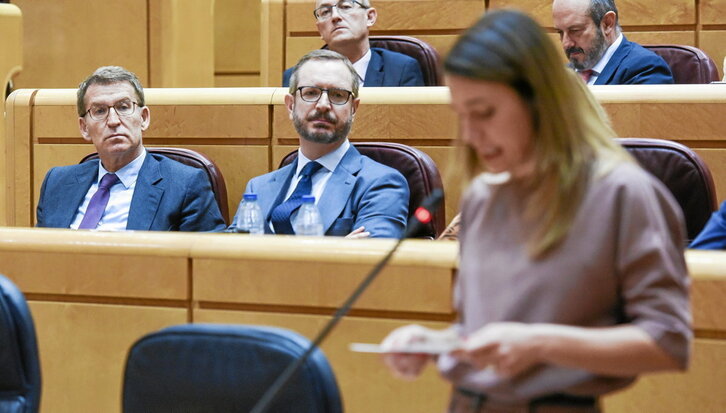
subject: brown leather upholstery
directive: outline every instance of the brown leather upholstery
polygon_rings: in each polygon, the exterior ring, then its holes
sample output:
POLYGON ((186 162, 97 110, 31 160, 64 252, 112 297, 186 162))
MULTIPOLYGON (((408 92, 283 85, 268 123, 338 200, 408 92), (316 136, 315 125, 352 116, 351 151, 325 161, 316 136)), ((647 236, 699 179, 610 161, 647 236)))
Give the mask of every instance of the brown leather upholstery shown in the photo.
POLYGON ((688 241, 693 240, 703 228, 712 213, 717 207, 717 199, 713 180, 709 168, 697 154, 689 148, 681 144, 667 140, 634 138, 621 138, 617 140, 643 167, 666 185, 682 208, 686 222, 688 241))
MULTIPOLYGON (((225 223, 229 226, 229 210, 227 200, 227 193, 225 181, 222 173, 213 161, 204 154, 184 148, 158 147, 145 147, 148 152, 165 156, 180 163, 200 169, 204 170, 208 175, 216 200, 225 223)), ((97 153, 93 153, 84 157, 80 163, 90 160, 99 158, 97 153)))
POLYGON ((714 61, 701 50, 695 47, 683 45, 677 45, 658 44, 654 45, 642 45, 657 54, 665 60, 671 69, 676 84, 707 84, 713 81, 719 81, 718 69, 714 61))
POLYGON ((425 86, 436 86, 443 85, 440 69, 440 59, 439 55, 435 49, 427 43, 419 39, 407 36, 369 36, 370 46, 389 50, 407 55, 417 60, 421 68, 423 75, 425 86))
MULTIPOLYGON (((433 160, 425 153, 415 148, 398 143, 380 142, 356 142, 352 143, 360 153, 382 164, 397 170, 407 179, 410 191, 409 208, 409 218, 426 197, 436 188, 443 188, 440 174, 433 160)), ((434 213, 431 222, 423 227, 419 232, 412 237, 429 238, 434 238, 445 229, 445 202, 442 201, 441 207, 434 213)), ((281 162, 280 167, 287 165, 297 158, 297 149, 284 157, 281 162)))

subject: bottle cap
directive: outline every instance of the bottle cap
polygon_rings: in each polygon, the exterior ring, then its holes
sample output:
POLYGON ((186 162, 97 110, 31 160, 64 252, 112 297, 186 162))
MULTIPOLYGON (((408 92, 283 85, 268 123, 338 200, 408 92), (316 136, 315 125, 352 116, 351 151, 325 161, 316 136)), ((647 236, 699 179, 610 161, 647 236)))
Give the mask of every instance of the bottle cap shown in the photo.
POLYGON ((311 195, 303 195, 302 198, 302 202, 305 203, 315 203, 315 196, 311 195))
POLYGON ((257 199, 257 194, 253 193, 247 193, 243 195, 244 201, 256 201, 257 199))

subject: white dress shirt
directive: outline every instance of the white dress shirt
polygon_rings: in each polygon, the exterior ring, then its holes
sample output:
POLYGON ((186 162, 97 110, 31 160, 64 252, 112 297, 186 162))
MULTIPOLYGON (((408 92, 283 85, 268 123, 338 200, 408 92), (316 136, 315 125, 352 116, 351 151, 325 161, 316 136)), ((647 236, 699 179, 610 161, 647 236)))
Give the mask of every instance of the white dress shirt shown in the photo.
POLYGON ((354 68, 358 74, 360 82, 359 86, 364 86, 364 80, 367 73, 367 69, 370 62, 372 53, 370 47, 362 58, 352 64, 354 68))
MULTIPOLYGON (((108 203, 96 229, 107 231, 122 231, 126 230, 131 202, 133 196, 138 175, 147 153, 145 149, 143 153, 131 162, 119 170, 115 173, 121 182, 110 188, 110 194, 108 203)), ((92 184, 78 210, 74 220, 71 224, 70 228, 77 229, 82 221, 91 199, 98 189, 100 181, 105 174, 109 173, 99 160, 99 171, 96 181, 92 184)))

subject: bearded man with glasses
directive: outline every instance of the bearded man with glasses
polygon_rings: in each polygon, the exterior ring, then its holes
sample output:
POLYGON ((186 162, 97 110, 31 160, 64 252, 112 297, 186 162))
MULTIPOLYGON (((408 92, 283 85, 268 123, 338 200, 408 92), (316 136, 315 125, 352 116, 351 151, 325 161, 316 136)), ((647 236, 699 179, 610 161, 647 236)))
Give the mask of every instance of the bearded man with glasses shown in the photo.
POLYGON ((256 193, 264 217, 266 233, 287 234, 294 233, 291 225, 300 206, 299 197, 311 194, 315 196, 322 220, 324 234, 355 238, 374 237, 396 238, 402 236, 405 230, 408 211, 409 189, 406 179, 397 171, 360 154, 347 140, 359 102, 358 94, 359 80, 354 68, 344 56, 330 50, 316 50, 303 57, 292 70, 289 92, 285 97, 285 104, 299 137, 300 145, 296 160, 283 168, 252 179, 247 185, 245 193, 256 193))
POLYGON ((127 230, 187 231, 222 231, 225 225, 205 171, 176 162, 161 155, 147 153, 142 143, 142 134, 150 125, 150 110, 146 105, 142 86, 135 74, 117 66, 106 66, 98 69, 80 85, 77 96, 78 123, 83 139, 94 144, 99 159, 75 165, 52 168, 45 176, 36 213, 36 226, 45 227, 118 231, 127 230))
MULTIPOLYGON (((371 48, 369 42, 369 28, 375 24, 377 17, 377 11, 371 5, 369 0, 317 0, 313 13, 318 31, 327 48, 341 54, 349 59, 353 64, 362 86, 425 86, 421 69, 417 61, 406 55, 379 48, 371 48)), ((283 86, 288 88, 292 69, 287 69, 283 75, 283 86)))

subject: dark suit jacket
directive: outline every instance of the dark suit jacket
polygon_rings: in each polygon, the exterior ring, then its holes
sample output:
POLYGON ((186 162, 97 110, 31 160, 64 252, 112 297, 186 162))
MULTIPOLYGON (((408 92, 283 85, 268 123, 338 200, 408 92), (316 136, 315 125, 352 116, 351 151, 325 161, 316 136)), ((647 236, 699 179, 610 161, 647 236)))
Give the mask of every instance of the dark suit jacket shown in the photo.
MULTIPOLYGON (((202 170, 176 162, 163 156, 148 153, 139 172, 129 211, 127 230, 181 231, 222 231, 225 225, 212 191, 208 178, 202 170)), ((52 168, 47 174, 42 185, 37 212, 37 227, 69 228, 74 219, 78 209, 94 181, 98 179, 98 159, 75 165, 52 168)))
POLYGON ((602 72, 595 81, 594 85, 619 84, 670 84, 674 83, 671 71, 667 64, 661 57, 637 44, 629 41, 623 36, 623 41, 615 52, 602 72))
POLYGON ((694 249, 717 250, 722 250, 726 249, 726 202, 724 202, 718 211, 714 212, 711 217, 697 237, 692 242, 688 247, 694 249))
MULTIPOLYGON (((417 61, 411 57, 400 53, 394 52, 379 48, 371 48, 371 59, 368 66, 364 83, 368 87, 378 87, 382 86, 386 87, 405 86, 425 86, 421 69, 417 61)), ((288 87, 291 74, 292 74, 292 68, 288 68, 283 75, 283 87, 288 87)))
MULTIPOLYGON (((409 191, 406 179, 396 170, 381 164, 359 153, 355 147, 351 145, 331 176, 318 203, 325 234, 344 236, 362 225, 374 237, 398 238, 404 234, 408 213, 409 191)), ((266 221, 265 230, 269 233, 269 222, 272 209, 282 202, 297 168, 297 160, 282 168, 254 178, 248 182, 245 193, 258 193, 258 201, 266 221)))

